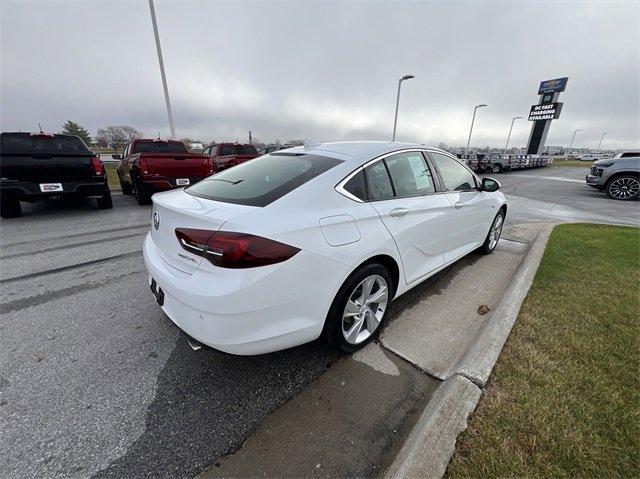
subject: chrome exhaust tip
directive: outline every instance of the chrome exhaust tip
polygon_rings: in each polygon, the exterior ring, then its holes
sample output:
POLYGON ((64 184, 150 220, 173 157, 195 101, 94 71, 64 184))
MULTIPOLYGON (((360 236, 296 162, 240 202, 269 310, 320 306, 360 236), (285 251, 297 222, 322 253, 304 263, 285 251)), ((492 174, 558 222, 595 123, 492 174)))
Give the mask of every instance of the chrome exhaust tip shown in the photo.
POLYGON ((196 340, 192 338, 187 338, 187 341, 189 345, 192 349, 194 351, 198 351, 202 349, 203 347, 203 345, 199 342, 196 340))

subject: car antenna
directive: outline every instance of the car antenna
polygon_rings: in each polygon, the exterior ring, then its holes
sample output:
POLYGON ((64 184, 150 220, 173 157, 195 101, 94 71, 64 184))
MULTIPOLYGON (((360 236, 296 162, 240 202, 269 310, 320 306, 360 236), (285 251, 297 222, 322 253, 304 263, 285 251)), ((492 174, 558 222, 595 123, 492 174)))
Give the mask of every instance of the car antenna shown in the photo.
POLYGON ((39 130, 40 128, 40 133, 43 133, 43 131, 40 123, 38 121, 39 130))

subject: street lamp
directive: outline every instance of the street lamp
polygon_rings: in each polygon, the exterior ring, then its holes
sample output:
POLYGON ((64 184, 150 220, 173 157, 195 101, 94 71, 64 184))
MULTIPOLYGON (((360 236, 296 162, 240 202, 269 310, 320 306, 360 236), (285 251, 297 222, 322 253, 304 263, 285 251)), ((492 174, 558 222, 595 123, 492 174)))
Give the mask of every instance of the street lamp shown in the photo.
POLYGON ((393 131, 392 142, 395 141, 397 121, 398 115, 399 104, 401 85, 403 81, 415 78, 414 75, 406 75, 399 79, 398 85, 397 96, 394 123, 393 131))
POLYGON ((523 118, 518 116, 513 118, 512 117, 512 121, 508 136, 505 147, 504 154, 507 154, 508 145, 510 140, 510 138, 515 120, 523 118))
POLYGON ((171 133, 171 137, 175 139, 175 131, 173 118, 169 95, 167 82, 165 74, 164 65, 161 48, 153 1, 154 0, 149 0, 149 4, 156 45, 161 75, 163 86, 166 105, 169 121, 171 133))
POLYGON ((596 151, 599 151, 600 149, 601 144, 605 135, 606 135, 610 132, 605 132, 607 131, 603 132, 601 137, 596 151))
POLYGON ((469 149, 470 141, 474 124, 477 109, 479 108, 489 106, 485 104, 480 104, 475 106, 471 125, 470 130, 468 141, 466 149, 466 153, 468 156, 469 152, 469 149))
POLYGON ((569 153, 571 153, 573 144, 576 136, 577 132, 584 131, 580 129, 576 129, 573 134, 569 149, 569 153))

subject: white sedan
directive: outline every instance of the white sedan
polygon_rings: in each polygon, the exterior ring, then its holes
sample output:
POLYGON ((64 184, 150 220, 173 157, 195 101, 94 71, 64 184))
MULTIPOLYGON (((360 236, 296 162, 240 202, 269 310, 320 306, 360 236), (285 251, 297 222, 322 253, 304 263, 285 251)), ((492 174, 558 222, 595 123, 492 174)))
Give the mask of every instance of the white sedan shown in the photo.
POLYGON ((179 328, 198 341, 219 350, 240 355, 260 354, 295 346, 323 336, 333 346, 349 353, 362 348, 382 328, 392 300, 470 252, 491 253, 498 243, 508 206, 496 180, 488 178, 481 180, 453 156, 441 150, 415 144, 380 142, 341 142, 277 151, 216 174, 188 188, 153 195, 152 227, 143 244, 151 289, 163 311, 179 328))

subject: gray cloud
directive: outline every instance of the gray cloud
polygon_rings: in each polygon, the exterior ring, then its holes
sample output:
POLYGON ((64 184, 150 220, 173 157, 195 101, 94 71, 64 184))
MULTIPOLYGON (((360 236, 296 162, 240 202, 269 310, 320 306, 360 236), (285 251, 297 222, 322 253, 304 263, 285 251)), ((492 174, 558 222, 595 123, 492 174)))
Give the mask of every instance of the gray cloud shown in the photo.
MULTIPOLYGON (((524 2, 334 3, 269 3, 165 2, 155 1, 178 136, 220 140, 245 138, 249 129, 262 140, 305 138, 324 140, 355 139, 387 139, 391 134, 397 77, 409 72, 417 78, 404 84, 398 130, 399 140, 465 145, 474 104, 487 103, 489 107, 479 111, 472 144, 502 146, 512 116, 525 116, 536 101, 538 81, 569 75, 562 116, 553 124, 546 144, 568 144, 575 128, 585 130, 576 137, 576 146, 595 147, 602 131, 608 129, 607 147, 631 147, 640 144, 639 60, 640 56, 639 2, 597 3, 524 2)), ((169 134, 147 2, 1 2, 0 117, 2 130, 34 130, 40 121, 47 130, 58 130, 66 119, 76 120, 94 132, 107 124, 130 124, 148 135, 169 134)), ((531 124, 522 119, 515 126, 511 144, 525 145, 531 124)))

